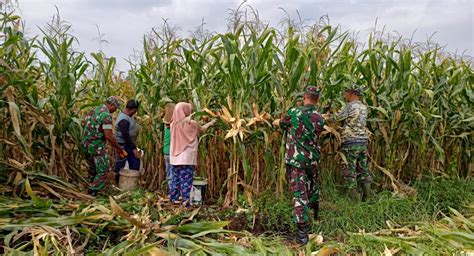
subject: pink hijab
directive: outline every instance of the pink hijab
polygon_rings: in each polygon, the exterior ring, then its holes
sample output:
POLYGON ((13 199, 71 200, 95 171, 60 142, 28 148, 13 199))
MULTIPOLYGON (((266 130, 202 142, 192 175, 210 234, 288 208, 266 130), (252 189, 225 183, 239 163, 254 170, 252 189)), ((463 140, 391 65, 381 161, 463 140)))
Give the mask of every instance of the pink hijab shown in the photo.
POLYGON ((182 153, 188 145, 190 145, 193 141, 197 139, 199 129, 196 123, 192 121, 185 119, 190 116, 192 111, 192 104, 181 102, 176 105, 172 115, 171 128, 171 135, 170 152, 172 156, 176 156, 182 153))

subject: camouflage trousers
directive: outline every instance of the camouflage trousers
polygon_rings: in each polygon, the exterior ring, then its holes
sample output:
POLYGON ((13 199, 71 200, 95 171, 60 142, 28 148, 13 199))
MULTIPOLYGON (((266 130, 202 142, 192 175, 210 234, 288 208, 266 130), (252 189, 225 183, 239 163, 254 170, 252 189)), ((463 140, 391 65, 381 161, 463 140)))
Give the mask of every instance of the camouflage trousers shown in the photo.
POLYGON ((86 154, 86 159, 88 163, 89 167, 88 171, 89 179, 89 188, 92 190, 98 191, 102 189, 105 185, 107 177, 107 171, 109 167, 110 162, 109 155, 105 154, 97 154, 93 155, 89 154, 86 154))
POLYGON ((310 219, 310 215, 309 211, 311 205, 315 204, 319 201, 318 176, 318 169, 317 167, 309 169, 302 169, 287 165, 287 177, 293 197, 292 201, 294 206, 294 222, 299 224, 304 223, 308 223, 310 219))
POLYGON ((341 150, 346 157, 346 161, 342 160, 342 175, 345 181, 345 185, 348 189, 352 189, 357 187, 357 183, 371 182, 372 179, 368 171, 367 149, 367 145, 352 145, 348 146, 343 146, 341 150))

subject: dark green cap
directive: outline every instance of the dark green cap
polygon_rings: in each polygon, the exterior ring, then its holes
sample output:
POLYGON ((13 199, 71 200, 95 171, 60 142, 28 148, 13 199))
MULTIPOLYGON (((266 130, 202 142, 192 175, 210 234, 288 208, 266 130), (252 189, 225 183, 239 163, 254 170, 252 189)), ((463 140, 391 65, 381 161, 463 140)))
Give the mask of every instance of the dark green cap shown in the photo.
POLYGON ((345 90, 353 93, 359 96, 362 96, 365 90, 364 86, 361 85, 356 83, 354 83, 350 85, 345 90))
POLYGON ((118 108, 120 108, 121 104, 121 100, 116 96, 112 96, 108 97, 106 101, 107 103, 115 105, 118 108))

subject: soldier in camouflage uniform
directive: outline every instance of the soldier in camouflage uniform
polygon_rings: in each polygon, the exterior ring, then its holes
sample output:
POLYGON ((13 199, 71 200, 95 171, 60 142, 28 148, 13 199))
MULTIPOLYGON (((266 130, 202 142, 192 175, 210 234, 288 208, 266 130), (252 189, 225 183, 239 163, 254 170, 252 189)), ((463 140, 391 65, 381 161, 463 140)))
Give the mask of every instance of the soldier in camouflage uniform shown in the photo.
POLYGON ((125 157, 127 153, 119 145, 116 141, 112 133, 112 117, 111 113, 115 112, 120 106, 120 102, 118 98, 114 96, 110 96, 104 104, 93 109, 86 115, 83 121, 83 132, 82 147, 89 166, 88 175, 89 173, 89 193, 94 196, 104 187, 108 169, 110 164, 110 159, 106 151, 106 139, 110 142, 121 156, 125 157))
POLYGON ((343 122, 341 136, 342 143, 341 150, 345 157, 342 161, 342 174, 345 180, 345 184, 349 195, 353 200, 358 200, 359 194, 357 190, 358 182, 362 188, 362 200, 366 201, 371 191, 370 186, 372 179, 368 171, 367 149, 368 147, 368 133, 366 127, 368 110, 366 106, 360 100, 363 90, 361 86, 355 84, 346 89, 345 96, 347 105, 337 113, 331 115, 331 120, 343 122))
POLYGON ((306 90, 302 106, 291 108, 283 119, 279 123, 280 128, 287 131, 286 148, 286 157, 287 175, 293 195, 294 213, 294 220, 298 226, 298 232, 296 236, 296 241, 301 244, 307 244, 310 218, 309 217, 309 209, 312 208, 314 212, 314 217, 317 221, 319 212, 319 192, 317 183, 318 179, 320 155, 319 136, 323 129, 324 121, 322 117, 316 110, 315 105, 319 99, 319 92, 315 86, 309 86, 306 90))

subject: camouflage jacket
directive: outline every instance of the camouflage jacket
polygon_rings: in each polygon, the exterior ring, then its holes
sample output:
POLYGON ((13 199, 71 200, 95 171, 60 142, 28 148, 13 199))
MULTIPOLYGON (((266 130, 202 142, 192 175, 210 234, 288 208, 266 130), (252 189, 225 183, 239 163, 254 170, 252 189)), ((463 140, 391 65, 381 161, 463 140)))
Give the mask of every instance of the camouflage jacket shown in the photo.
POLYGON ((319 137, 323 129, 324 124, 324 120, 320 114, 317 111, 314 106, 303 106, 301 107, 297 107, 290 109, 280 123, 281 128, 287 131, 286 146, 286 164, 298 168, 317 168, 319 164, 320 154, 319 137))
POLYGON ((341 134, 342 145, 349 144, 367 144, 368 138, 368 133, 366 128, 368 111, 366 106, 360 101, 355 101, 348 103, 345 107, 335 114, 330 117, 334 121, 339 121, 343 122, 341 134))
POLYGON ((106 141, 105 136, 104 129, 112 129, 112 116, 108 109, 104 104, 93 109, 88 113, 84 119, 83 135, 82 144, 84 151, 87 153, 95 155, 98 154, 105 154, 106 148, 106 141))

